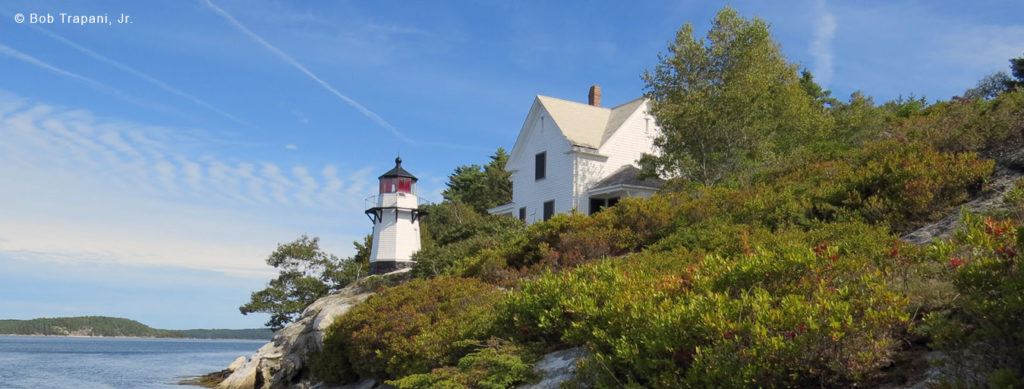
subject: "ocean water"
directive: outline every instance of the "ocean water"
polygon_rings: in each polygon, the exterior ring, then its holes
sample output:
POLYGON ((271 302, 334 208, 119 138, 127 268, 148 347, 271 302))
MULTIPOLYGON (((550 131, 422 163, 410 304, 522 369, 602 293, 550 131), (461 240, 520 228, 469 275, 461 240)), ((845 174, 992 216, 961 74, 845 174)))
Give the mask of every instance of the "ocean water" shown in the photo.
POLYGON ((182 379, 222 370, 238 357, 251 355, 267 341, 115 338, 33 337, 29 336, 0 336, 0 388, 180 388, 188 388, 176 384, 182 379))

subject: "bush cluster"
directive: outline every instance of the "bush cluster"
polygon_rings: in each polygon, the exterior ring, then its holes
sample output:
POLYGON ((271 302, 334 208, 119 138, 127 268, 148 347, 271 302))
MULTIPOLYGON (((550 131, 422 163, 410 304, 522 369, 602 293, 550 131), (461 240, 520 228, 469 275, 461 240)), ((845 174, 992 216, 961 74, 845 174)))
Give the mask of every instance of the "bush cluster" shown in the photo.
POLYGON ((956 233, 954 239, 949 242, 936 242, 930 252, 933 260, 946 266, 947 272, 962 300, 945 310, 933 312, 926 317, 924 329, 932 337, 932 346, 945 352, 946 357, 944 369, 948 374, 947 380, 959 386, 1013 387, 1024 382, 1024 289, 1024 279, 1019 275, 1024 261, 1019 254, 1024 246, 1024 235, 1018 234, 1018 225, 1008 220, 999 221, 967 213, 963 219, 964 228, 956 233))
POLYGON ((667 252, 653 252, 584 266, 572 271, 546 274, 510 296, 500 321, 507 324, 506 333, 516 333, 520 340, 565 345, 585 345, 591 349, 596 383, 603 386, 639 385, 653 387, 712 386, 722 387, 839 384, 860 381, 890 362, 897 345, 896 336, 908 321, 907 299, 892 286, 893 277, 886 275, 890 262, 884 259, 893 242, 884 232, 864 225, 834 225, 814 233, 797 230, 753 232, 741 251, 727 256, 703 253, 681 248, 667 252))
POLYGON ((533 366, 524 359, 524 355, 528 355, 519 346, 507 341, 493 338, 483 347, 460 358, 456 366, 448 366, 435 369, 428 373, 409 375, 400 379, 386 382, 400 389, 468 388, 502 389, 534 378, 533 366))
POLYGON ((322 352, 314 357, 313 370, 315 375, 325 382, 333 384, 344 383, 359 378, 395 379, 409 375, 427 373, 435 368, 452 364, 488 340, 496 311, 493 306, 501 300, 503 293, 493 286, 474 279, 454 278, 437 278, 428 280, 416 280, 382 290, 335 321, 326 331, 322 352))

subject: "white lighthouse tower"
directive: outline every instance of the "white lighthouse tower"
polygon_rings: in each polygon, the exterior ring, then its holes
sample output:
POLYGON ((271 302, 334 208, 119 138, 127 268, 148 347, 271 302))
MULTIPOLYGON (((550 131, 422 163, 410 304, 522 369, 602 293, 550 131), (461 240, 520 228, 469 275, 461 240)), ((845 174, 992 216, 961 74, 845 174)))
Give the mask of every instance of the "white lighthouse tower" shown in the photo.
POLYGON ((395 158, 396 166, 379 177, 379 192, 374 202, 374 206, 364 211, 374 223, 369 274, 382 274, 411 267, 414 263, 410 257, 421 248, 418 218, 426 213, 418 209, 418 199, 415 193, 417 178, 402 168, 402 158, 395 158))

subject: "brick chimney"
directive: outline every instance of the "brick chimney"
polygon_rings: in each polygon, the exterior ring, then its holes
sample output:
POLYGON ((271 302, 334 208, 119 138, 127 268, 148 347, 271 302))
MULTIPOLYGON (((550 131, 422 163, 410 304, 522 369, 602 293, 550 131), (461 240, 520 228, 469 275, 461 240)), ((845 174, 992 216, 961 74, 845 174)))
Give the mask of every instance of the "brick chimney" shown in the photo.
POLYGON ((592 106, 599 107, 601 106, 601 91, 599 85, 594 85, 590 87, 588 98, 588 104, 592 106))

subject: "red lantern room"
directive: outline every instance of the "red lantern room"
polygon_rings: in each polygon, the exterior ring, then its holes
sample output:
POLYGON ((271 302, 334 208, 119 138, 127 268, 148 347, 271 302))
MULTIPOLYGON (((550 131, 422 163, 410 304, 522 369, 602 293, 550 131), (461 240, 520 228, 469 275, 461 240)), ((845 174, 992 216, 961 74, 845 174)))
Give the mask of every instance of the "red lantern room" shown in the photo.
POLYGON ((415 194, 415 183, 419 180, 401 167, 402 160, 400 157, 395 159, 396 166, 392 169, 379 177, 379 194, 396 193, 406 193, 415 194))

